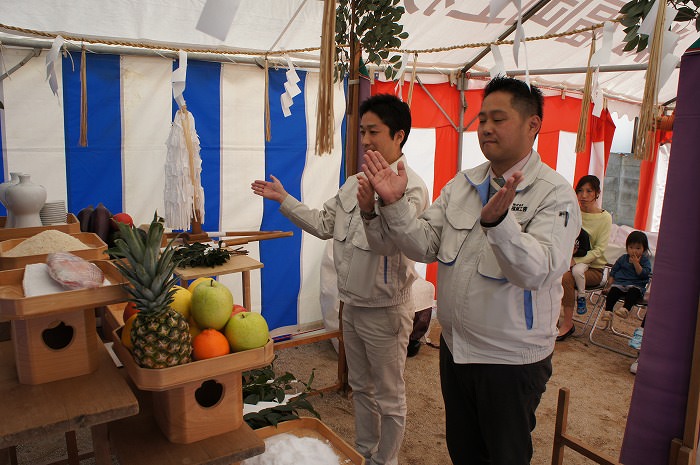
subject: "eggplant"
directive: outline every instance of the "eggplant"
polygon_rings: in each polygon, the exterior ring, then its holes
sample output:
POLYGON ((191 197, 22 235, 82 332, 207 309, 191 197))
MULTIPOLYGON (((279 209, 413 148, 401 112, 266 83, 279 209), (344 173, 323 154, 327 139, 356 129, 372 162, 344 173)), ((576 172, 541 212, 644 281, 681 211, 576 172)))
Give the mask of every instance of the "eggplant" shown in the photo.
POLYGON ((90 232, 90 221, 91 215, 94 210, 93 205, 89 205, 78 212, 77 216, 76 216, 80 224, 80 232, 90 232))
POLYGON ((112 215, 110 211, 101 203, 99 203, 90 216, 90 222, 89 231, 98 235, 103 242, 108 243, 111 226, 110 224, 112 215))

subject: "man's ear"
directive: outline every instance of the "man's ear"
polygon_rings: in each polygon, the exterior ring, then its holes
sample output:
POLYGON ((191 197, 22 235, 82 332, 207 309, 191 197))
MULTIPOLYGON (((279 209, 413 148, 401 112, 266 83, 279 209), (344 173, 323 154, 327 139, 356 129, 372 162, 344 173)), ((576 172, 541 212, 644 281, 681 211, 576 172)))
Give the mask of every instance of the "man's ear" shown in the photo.
POLYGON ((401 129, 401 130, 396 131, 394 135, 394 139, 398 141, 400 145, 400 143, 404 141, 405 135, 405 131, 401 129))
POLYGON ((529 128, 535 131, 535 134, 539 133, 542 123, 542 119, 537 115, 531 115, 528 124, 529 124, 529 128))

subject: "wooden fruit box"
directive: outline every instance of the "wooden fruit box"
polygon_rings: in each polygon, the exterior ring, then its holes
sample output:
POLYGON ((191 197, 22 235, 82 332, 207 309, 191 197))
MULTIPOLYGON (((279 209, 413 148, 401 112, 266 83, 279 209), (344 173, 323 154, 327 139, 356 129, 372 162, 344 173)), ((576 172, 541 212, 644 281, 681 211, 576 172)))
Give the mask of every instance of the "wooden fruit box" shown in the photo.
POLYGON ((103 260, 93 261, 103 272, 110 284, 91 289, 67 290, 63 292, 31 297, 25 297, 23 287, 24 268, 0 271, 0 316, 14 320, 21 320, 42 317, 73 310, 98 307, 106 305, 125 301, 129 296, 123 284, 127 282, 112 262, 103 260))
MULTIPOLYGON (((15 257, 9 257, 3 256, 6 252, 16 247, 29 238, 25 237, 0 242, 0 270, 6 270, 22 268, 28 264, 39 263, 45 263, 47 258, 48 254, 27 255, 15 257)), ((106 253, 107 245, 100 237, 93 233, 83 233, 69 234, 79 240, 84 244, 89 247, 88 249, 69 251, 70 253, 87 260, 104 260, 110 258, 106 253)))
POLYGON ((273 344, 271 340, 264 346, 257 349, 247 350, 209 359, 196 361, 173 367, 158 369, 151 369, 139 367, 134 360, 132 354, 121 342, 121 331, 123 326, 113 331, 114 351, 125 366, 130 377, 136 386, 140 389, 148 391, 165 391, 187 383, 213 378, 220 375, 232 372, 241 372, 269 365, 274 358, 273 344))
POLYGON ((57 230, 69 234, 75 234, 80 233, 80 224, 75 215, 71 213, 67 213, 66 218, 66 224, 55 224, 46 226, 42 226, 18 228, 5 228, 6 217, 0 217, 0 241, 3 241, 11 239, 31 237, 32 236, 46 230, 57 230))
POLYGON ((328 443, 339 458, 338 465, 345 465, 350 464, 365 465, 365 458, 361 455, 345 441, 334 433, 330 428, 321 421, 315 418, 308 417, 304 417, 294 420, 284 421, 275 426, 268 426, 255 430, 256 434, 263 439, 271 437, 278 434, 288 433, 300 437, 310 437, 318 439, 328 443))
POLYGON ((237 430, 243 423, 242 372, 270 364, 274 358, 273 344, 270 339, 264 347, 162 369, 148 369, 137 366, 130 352, 121 342, 122 326, 113 332, 113 348, 126 369, 133 383, 142 390, 152 391, 153 407, 153 415, 159 427, 169 441, 174 443, 187 444, 237 430))

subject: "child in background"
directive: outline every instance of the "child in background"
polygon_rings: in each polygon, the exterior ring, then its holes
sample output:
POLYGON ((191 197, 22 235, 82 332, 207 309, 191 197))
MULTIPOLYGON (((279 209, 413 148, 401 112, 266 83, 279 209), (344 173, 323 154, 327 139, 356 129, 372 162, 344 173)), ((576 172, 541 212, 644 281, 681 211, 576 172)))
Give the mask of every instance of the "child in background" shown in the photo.
POLYGON ((612 311, 617 301, 624 297, 623 306, 615 310, 615 314, 626 319, 632 307, 641 301, 645 293, 651 272, 651 263, 649 257, 649 249, 647 236, 642 231, 632 231, 626 239, 626 253, 616 261, 611 270, 607 285, 607 294, 604 313, 601 320, 608 321, 612 319, 612 311))

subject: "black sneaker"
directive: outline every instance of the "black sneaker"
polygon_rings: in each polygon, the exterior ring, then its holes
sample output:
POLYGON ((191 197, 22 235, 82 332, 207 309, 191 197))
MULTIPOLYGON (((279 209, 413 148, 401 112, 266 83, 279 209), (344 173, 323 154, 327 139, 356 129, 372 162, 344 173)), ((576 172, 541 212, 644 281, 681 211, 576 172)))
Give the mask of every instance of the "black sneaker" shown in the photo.
POLYGON ((407 349, 407 357, 412 357, 418 354, 419 350, 420 350, 421 344, 420 340, 409 340, 408 346, 407 349))

